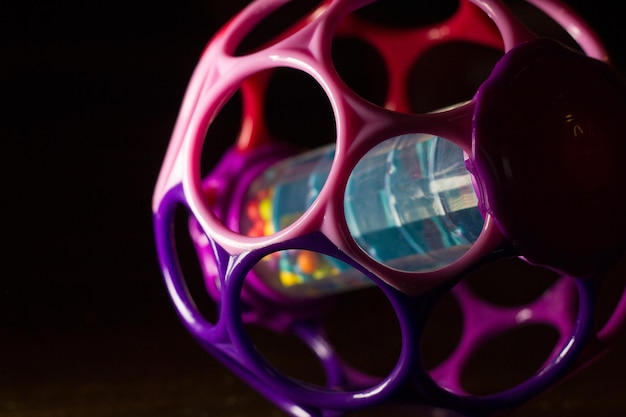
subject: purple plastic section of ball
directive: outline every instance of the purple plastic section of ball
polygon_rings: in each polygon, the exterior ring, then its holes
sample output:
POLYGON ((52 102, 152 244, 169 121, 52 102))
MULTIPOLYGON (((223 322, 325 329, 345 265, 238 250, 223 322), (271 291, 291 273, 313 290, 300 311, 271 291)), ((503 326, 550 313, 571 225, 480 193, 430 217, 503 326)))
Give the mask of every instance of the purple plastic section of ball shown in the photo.
MULTIPOLYGON (((330 410, 345 410, 383 403, 398 390, 415 389, 416 395, 413 401, 432 403, 458 410, 471 411, 484 411, 513 405, 525 400, 542 391, 566 373, 580 352, 591 329, 593 287, 591 281, 578 280, 566 298, 557 301, 568 303, 575 297, 579 308, 569 335, 564 335, 559 347, 548 364, 535 376, 514 388, 497 394, 480 397, 463 394, 459 386, 440 387, 421 366, 419 351, 424 322, 414 318, 425 316, 439 294, 430 294, 415 298, 400 293, 380 281, 376 281, 388 298, 396 312, 402 335, 402 349, 394 370, 386 377, 372 385, 373 379, 351 371, 334 352, 317 325, 301 324, 294 325, 297 333, 307 342, 318 347, 318 354, 327 374, 329 386, 341 385, 367 388, 342 391, 310 387, 292 380, 276 372, 255 349, 244 328, 241 311, 241 295, 246 275, 262 257, 269 253, 289 247, 304 247, 351 262, 321 235, 307 236, 301 241, 272 246, 231 258, 216 245, 212 244, 220 277, 229 277, 222 282, 218 323, 208 323, 197 310, 185 287, 172 242, 171 220, 176 205, 185 204, 180 189, 173 189, 166 197, 155 217, 155 231, 159 255, 166 282, 183 323, 204 347, 226 364, 243 379, 287 410, 296 407, 326 410, 323 415, 333 415, 330 410)), ((487 337, 507 328, 510 324, 496 321, 483 327, 489 330, 474 333, 476 327, 470 325, 467 338, 487 337)), ((535 316, 547 315, 552 318, 554 305, 545 303, 532 309, 535 316)), ((485 303, 469 300, 463 307, 466 313, 484 308, 485 303)), ((556 318, 565 329, 571 323, 568 317, 556 318)), ((470 354, 466 345, 457 353, 461 357, 470 354)), ((459 370, 450 368, 453 373, 459 370)))

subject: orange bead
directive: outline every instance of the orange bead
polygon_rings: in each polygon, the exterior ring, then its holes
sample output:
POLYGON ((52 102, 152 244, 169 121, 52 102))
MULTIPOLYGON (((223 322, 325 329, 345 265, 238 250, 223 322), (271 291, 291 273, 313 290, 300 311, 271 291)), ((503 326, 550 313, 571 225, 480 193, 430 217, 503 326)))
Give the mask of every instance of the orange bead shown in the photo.
POLYGON ((318 267, 318 256, 316 253, 307 251, 301 251, 297 257, 297 263, 299 267, 302 272, 309 275, 314 273, 318 267))

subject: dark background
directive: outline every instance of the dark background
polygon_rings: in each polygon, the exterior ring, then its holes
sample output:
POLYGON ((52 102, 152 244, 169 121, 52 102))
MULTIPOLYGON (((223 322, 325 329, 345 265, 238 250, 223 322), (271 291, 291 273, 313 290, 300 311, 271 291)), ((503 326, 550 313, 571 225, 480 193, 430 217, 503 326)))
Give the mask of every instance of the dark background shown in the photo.
MULTIPOLYGON (((152 240, 151 195, 188 79, 209 37, 247 2, 243 0, 196 2, 66 2, 50 1, 5 3, 0 9, 0 137, 1 141, 3 269, 0 288, 0 416, 193 416, 282 415, 233 377, 194 344, 178 322, 162 283, 152 240)), ((537 401, 519 415, 578 415, 576 409, 607 404, 607 398, 626 386, 625 377, 615 375, 622 365, 615 353, 603 363, 557 389, 554 397, 537 401)), ((605 41, 621 74, 626 73, 623 63, 626 38, 616 1, 570 1, 605 41)), ((625 399, 619 398, 604 408, 619 416, 626 406, 625 399)))

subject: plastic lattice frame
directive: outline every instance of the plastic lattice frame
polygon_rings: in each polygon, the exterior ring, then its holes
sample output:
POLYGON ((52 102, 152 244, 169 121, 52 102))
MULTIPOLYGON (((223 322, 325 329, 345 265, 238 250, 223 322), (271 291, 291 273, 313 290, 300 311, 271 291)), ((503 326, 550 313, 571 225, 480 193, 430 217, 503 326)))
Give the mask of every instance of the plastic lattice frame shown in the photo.
POLYGON ((155 191, 153 205, 157 248, 167 287, 183 323, 204 348, 277 405, 293 416, 330 416, 365 407, 399 401, 427 404, 466 413, 481 413, 517 405, 549 387, 604 350, 623 326, 626 304, 622 296, 607 322, 599 330, 594 327, 598 282, 624 250, 623 196, 614 196, 625 169, 618 161, 626 146, 618 140, 626 131, 615 121, 624 116, 624 90, 610 71, 604 48, 583 21, 559 1, 530 1, 564 28, 578 44, 582 52, 572 51, 552 41, 538 38, 498 0, 460 0, 457 12, 443 21, 423 27, 383 28, 352 13, 371 2, 360 0, 328 0, 321 3, 260 48, 241 54, 237 49, 247 33, 288 2, 284 0, 258 0, 250 4, 215 36, 205 51, 192 77, 155 191), (481 233, 467 250, 451 263, 421 272, 399 270, 373 258, 355 241, 348 226, 343 201, 351 172, 367 152, 385 140, 414 132, 445 138, 463 150, 484 221, 481 233), (250 183, 278 161, 295 154, 293 147, 273 140, 264 123, 264 102, 270 71, 281 66, 310 75, 328 97, 336 124, 335 150, 326 180, 311 204, 295 221, 279 230, 253 236, 239 231, 242 207, 250 183), (359 271, 388 298, 398 319, 402 341, 398 360, 388 375, 377 379, 347 365, 325 336, 323 316, 337 297, 292 297, 269 286, 254 269, 266 258, 293 249, 323 254, 359 271), (407 83, 411 66, 432 46, 458 40, 500 49, 504 54, 470 101, 442 111, 417 114, 410 111, 407 83), (486 395, 472 395, 464 388, 460 374, 473 353, 488 339, 516 327, 540 323, 556 329, 559 339, 538 372, 512 388, 486 395), (518 306, 501 307, 475 296, 462 278, 484 264, 503 257, 519 257, 557 272, 560 277, 538 300, 518 306), (317 356, 326 374, 325 386, 308 385, 278 372, 255 348, 243 325, 256 322, 280 333, 296 333, 317 356), (377 50, 387 67, 388 89, 383 105, 371 104, 348 87, 332 65, 332 40, 343 37, 359 38, 377 50), (419 352, 426 321, 436 301, 448 291, 456 298, 463 318, 463 332, 454 351, 435 369, 426 369, 419 352), (172 227, 177 207, 186 207, 191 219, 189 229, 201 261, 207 289, 220 308, 214 323, 200 313, 187 289, 178 260, 172 227), (207 130, 224 105, 239 90, 243 96, 243 120, 238 140, 206 178, 201 178, 201 155, 207 130), (583 158, 594 158, 589 169, 583 170, 583 158))

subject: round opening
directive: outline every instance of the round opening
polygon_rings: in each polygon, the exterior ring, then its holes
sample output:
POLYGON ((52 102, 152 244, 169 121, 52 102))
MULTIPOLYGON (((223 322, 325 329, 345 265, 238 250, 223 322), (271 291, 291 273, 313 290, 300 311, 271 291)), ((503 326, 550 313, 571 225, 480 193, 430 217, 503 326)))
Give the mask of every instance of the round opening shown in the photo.
POLYGON ((465 167, 463 150, 451 142, 440 137, 424 134, 408 134, 384 141, 369 151, 357 164, 349 177, 344 198, 344 206, 348 228, 357 245, 376 261, 398 270, 416 272, 436 270, 448 266, 462 256, 478 238, 482 230, 484 221, 477 208, 478 201, 472 183, 471 176, 465 167))
POLYGON ((278 231, 292 223, 310 206, 323 186, 330 169, 334 153, 332 149, 317 151, 310 155, 304 155, 272 167, 284 155, 295 153, 295 149, 305 149, 335 142, 335 119, 329 100, 320 86, 312 77, 300 71, 284 68, 253 74, 242 82, 241 87, 221 108, 207 130, 202 149, 201 168, 204 179, 205 197, 214 215, 227 227, 236 232, 257 237, 278 231), (233 152, 226 154, 225 150, 236 143, 243 146, 247 152, 233 152), (266 217, 268 205, 272 207, 272 218, 266 217), (293 149, 288 153, 282 143, 286 143, 293 149), (276 146, 272 150, 262 147, 269 144, 276 146))
MULTIPOLYGON (((393 306, 380 290, 364 277, 351 281, 346 276, 352 269, 334 258, 325 257, 339 273, 318 277, 288 268, 302 267, 300 256, 321 256, 313 252, 300 250, 285 250, 273 253, 260 260, 254 267, 253 271, 264 284, 277 291, 272 300, 250 298, 247 291, 242 292, 241 302, 252 307, 253 315, 242 312, 242 322, 246 322, 244 343, 249 343, 254 346, 260 360, 288 378, 328 390, 358 390, 371 388, 392 372, 398 359, 401 346, 401 337, 399 325, 393 306), (307 302, 312 297, 325 297, 313 303, 307 302), (276 268, 270 271, 268 264, 276 268)), ((243 286, 253 285, 258 289, 258 282, 251 282, 252 275, 248 275, 243 286)))

